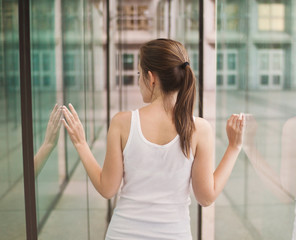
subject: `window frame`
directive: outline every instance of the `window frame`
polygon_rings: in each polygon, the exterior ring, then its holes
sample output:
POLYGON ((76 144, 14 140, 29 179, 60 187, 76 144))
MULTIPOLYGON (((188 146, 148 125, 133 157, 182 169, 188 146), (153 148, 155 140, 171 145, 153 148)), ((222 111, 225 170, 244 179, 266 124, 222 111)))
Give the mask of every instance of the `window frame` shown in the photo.
POLYGON ((218 55, 218 54, 222 54, 222 69, 218 69, 218 65, 217 67, 216 80, 216 85, 217 89, 221 89, 234 90, 238 89, 239 75, 239 62, 238 57, 239 59, 239 53, 238 49, 233 48, 231 49, 223 49, 217 50, 217 57, 218 55), (236 57, 235 61, 235 65, 237 67, 233 70, 229 70, 228 67, 228 54, 235 54, 236 57), (237 78, 235 78, 235 83, 234 85, 230 84, 228 84, 228 77, 233 75, 237 78), (223 81, 222 85, 217 84, 218 75, 222 76, 223 81))
POLYGON ((284 49, 280 48, 274 49, 262 48, 257 50, 258 63, 257 66, 258 66, 257 83, 258 89, 263 90, 282 90, 284 85, 285 69, 284 61, 285 57, 285 53, 284 49), (268 69, 260 70, 261 65, 261 57, 264 53, 268 55, 268 69), (281 69, 276 69, 272 66, 275 53, 276 54, 280 54, 281 57, 280 61, 281 69), (264 75, 268 76, 268 83, 267 85, 261 84, 261 76, 262 76, 264 75), (273 81, 273 77, 275 76, 279 76, 280 78, 280 84, 274 84, 273 81))

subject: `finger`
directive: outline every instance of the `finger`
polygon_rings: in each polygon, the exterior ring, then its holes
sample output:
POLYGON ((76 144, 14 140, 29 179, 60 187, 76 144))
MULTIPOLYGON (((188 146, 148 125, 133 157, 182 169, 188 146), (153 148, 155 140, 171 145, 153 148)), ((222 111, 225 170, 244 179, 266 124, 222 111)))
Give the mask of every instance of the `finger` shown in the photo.
POLYGON ((72 131, 70 127, 67 123, 65 119, 63 119, 61 120, 63 124, 66 128, 68 132, 68 133, 72 133, 72 131))
POLYGON ((241 112, 238 116, 236 124, 236 127, 240 129, 242 124, 243 118, 243 113, 241 112))
POLYGON ((239 120, 240 116, 238 113, 234 118, 234 124, 233 125, 235 129, 238 129, 240 125, 240 118, 239 120))
POLYGON ((59 107, 59 108, 56 113, 55 116, 54 121, 53 119, 53 123, 55 126, 59 124, 61 119, 62 111, 62 107, 59 107))
POLYGON ((53 121, 54 115, 58 107, 58 104, 56 103, 51 112, 50 115, 49 121, 53 121))
POLYGON ((65 119, 64 118, 61 120, 63 124, 67 130, 69 134, 72 134, 72 129, 71 128, 65 119))
POLYGON ((232 114, 231 118, 230 119, 230 123, 229 121, 230 126, 236 126, 236 120, 237 114, 232 114))
POLYGON ((227 127, 231 127, 233 116, 234 115, 231 115, 227 122, 227 127))
POLYGON ((70 127, 71 125, 71 128, 74 124, 74 120, 72 115, 68 109, 64 106, 63 105, 63 110, 64 116, 66 119, 70 127))
POLYGON ((58 124, 57 125, 57 129, 60 129, 62 122, 62 120, 64 119, 60 118, 58 124))
POLYGON ((59 105, 57 108, 57 110, 55 110, 53 117, 52 121, 53 120, 54 123, 56 120, 58 115, 60 114, 61 108, 59 105))
POLYGON ((245 114, 242 114, 242 118, 240 124, 240 128, 243 130, 246 124, 246 119, 245 114))
POLYGON ((69 107, 74 117, 77 121, 80 121, 79 117, 76 111, 71 103, 69 103, 69 107))

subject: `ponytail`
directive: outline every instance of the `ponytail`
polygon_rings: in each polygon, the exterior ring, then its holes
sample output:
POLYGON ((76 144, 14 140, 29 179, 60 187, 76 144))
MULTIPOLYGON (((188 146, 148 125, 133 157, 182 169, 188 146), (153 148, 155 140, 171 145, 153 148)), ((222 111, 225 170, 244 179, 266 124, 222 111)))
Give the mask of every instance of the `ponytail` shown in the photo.
POLYGON ((177 132, 180 137, 180 142, 181 148, 185 156, 188 158, 190 157, 190 148, 192 135, 195 128, 193 117, 193 110, 196 92, 195 87, 195 77, 191 68, 188 62, 189 60, 186 50, 181 43, 170 39, 156 39, 148 42, 141 46, 140 51, 140 65, 143 72, 147 75, 149 71, 155 72, 158 76, 160 81, 162 90, 165 95, 174 92, 178 92, 178 93, 175 105, 173 109, 173 119, 177 132))
POLYGON ((188 158, 190 157, 190 148, 192 135, 195 129, 193 117, 193 111, 196 94, 195 85, 195 77, 190 67, 185 63, 181 66, 185 66, 185 70, 181 69, 180 71, 185 71, 184 78, 183 82, 178 93, 176 102, 174 108, 174 121, 176 129, 180 137, 180 141, 182 150, 185 156, 188 158))

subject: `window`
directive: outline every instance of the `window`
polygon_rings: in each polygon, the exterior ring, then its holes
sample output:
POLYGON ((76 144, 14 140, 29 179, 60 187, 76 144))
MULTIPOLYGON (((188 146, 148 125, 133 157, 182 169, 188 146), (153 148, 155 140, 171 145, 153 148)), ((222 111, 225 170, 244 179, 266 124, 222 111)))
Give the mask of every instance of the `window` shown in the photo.
POLYGON ((193 1, 187 4, 186 5, 186 12, 183 14, 185 14, 189 17, 187 17, 186 26, 187 31, 198 31, 199 29, 199 10, 198 1, 193 1))
POLYGON ((123 66, 124 70, 133 70, 134 68, 134 55, 132 54, 123 54, 123 66))
POLYGON ((217 88, 222 89, 237 89, 238 85, 238 54, 237 50, 233 49, 227 49, 229 50, 224 50, 217 53, 217 79, 216 77, 217 83, 217 88))
POLYGON ((64 25, 63 30, 67 32, 80 32, 80 30, 82 26, 82 10, 78 1, 62 1, 63 20, 62 18, 62 20, 64 25))
POLYGON ((11 90, 15 90, 19 88, 19 51, 17 50, 8 49, 7 51, 7 55, 5 57, 6 60, 5 65, 5 78, 8 79, 8 85, 11 90))
POLYGON ((282 3, 259 3, 258 6, 258 30, 263 31, 284 31, 285 27, 285 5, 282 3))
POLYGON ((149 28, 149 20, 148 15, 149 17, 148 10, 148 5, 143 4, 139 5, 133 4, 125 4, 123 5, 118 7, 117 12, 118 10, 118 17, 119 15, 117 22, 118 28, 124 30, 148 30, 149 28))
POLYGON ((189 46, 187 47, 189 56, 190 62, 191 67, 195 75, 197 81, 198 81, 199 75, 199 58, 198 47, 196 46, 189 46))
POLYGON ((284 51, 281 49, 262 49, 258 51, 259 58, 259 66, 258 64, 259 70, 258 69, 259 74, 258 76, 259 82, 259 88, 264 89, 282 89, 283 84, 284 68, 284 51))
POLYGON ((42 0, 42 1, 39 0, 38 3, 36 2, 32 4, 32 9, 31 14, 32 12, 32 19, 31 17, 32 23, 32 29, 34 29, 34 31, 54 31, 54 5, 53 1, 42 0))
POLYGON ((81 55, 79 51, 80 50, 68 50, 63 56, 63 62, 64 78, 65 86, 67 87, 71 87, 71 89, 78 88, 79 88, 80 84, 79 83, 79 79, 81 75, 82 70, 81 69, 81 62, 80 64, 81 59, 81 55))
POLYGON ((3 9, 1 12, 2 15, 3 13, 3 18, 0 20, 3 20, 4 24, 3 25, 4 29, 10 31, 17 29, 18 29, 18 5, 17 3, 12 1, 10 3, 9 1, 5 1, 5 3, 1 1, 1 2, 3 9))
POLYGON ((158 4, 157 11, 157 31, 160 32, 165 30, 165 3, 162 1, 161 0, 158 4))
POLYGON ((32 52, 32 83, 33 87, 40 87, 45 89, 49 89, 50 87, 55 86, 53 82, 55 78, 54 73, 54 56, 51 50, 42 50, 38 49, 38 50, 32 52))
POLYGON ((127 86, 137 86, 137 82, 136 79, 138 79, 138 58, 139 60, 138 50, 130 50, 123 53, 121 54, 117 53, 116 64, 117 71, 116 76, 116 85, 118 86, 120 85, 120 81, 122 81, 122 85, 127 86), (122 71, 121 72, 118 70, 122 69, 122 71))
POLYGON ((218 14, 217 25, 218 30, 235 31, 239 31, 239 24, 240 16, 238 3, 230 1, 229 1, 225 4, 221 3, 223 2, 218 3, 218 10, 220 14, 218 14))

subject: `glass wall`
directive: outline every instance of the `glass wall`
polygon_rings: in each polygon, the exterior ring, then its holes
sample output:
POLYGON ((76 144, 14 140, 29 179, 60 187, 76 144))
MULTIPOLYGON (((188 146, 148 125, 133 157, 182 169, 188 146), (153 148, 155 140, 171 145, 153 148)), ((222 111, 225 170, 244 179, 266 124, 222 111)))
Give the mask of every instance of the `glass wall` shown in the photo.
POLYGON ((293 14, 296 9, 295 1, 289 0, 272 1, 262 0, 241 1, 237 0, 216 0, 217 14, 217 43, 216 140, 216 154, 217 164, 221 159, 227 144, 227 138, 225 128, 227 120, 232 113, 244 112, 246 116, 246 129, 243 148, 227 185, 223 193, 216 202, 215 213, 215 239, 266 239, 270 240, 281 239, 285 240, 292 239, 295 203, 296 183, 296 166, 295 162, 296 152, 293 146, 296 130, 295 109, 296 96, 295 53, 295 29, 296 23, 293 14))
POLYGON ((18 7, 18 1, 12 0, 8 1, 1 0, 0 3, 0 89, 0 107, 1 111, 0 118, 0 225, 1 239, 13 240, 18 239, 25 239, 26 230, 25 219, 23 168, 21 128, 20 85, 19 60, 18 7))
MULTIPOLYGON (((97 205, 91 202, 95 194, 93 187, 89 182, 88 178, 80 162, 79 157, 67 133, 60 120, 63 116, 60 107, 71 103, 76 110, 85 129, 88 144, 92 147, 96 139, 105 137, 106 121, 105 92, 104 54, 103 18, 104 6, 102 2, 96 2, 77 0, 69 2, 58 0, 30 0, 31 41, 31 59, 33 116, 36 192, 38 229, 40 239, 78 239, 90 239, 92 229, 98 236, 104 234, 105 224, 100 227, 96 226, 100 231, 94 229, 95 223, 100 222, 106 217, 106 211, 99 210, 97 205)), ((97 154, 102 154, 97 150, 97 154)))

